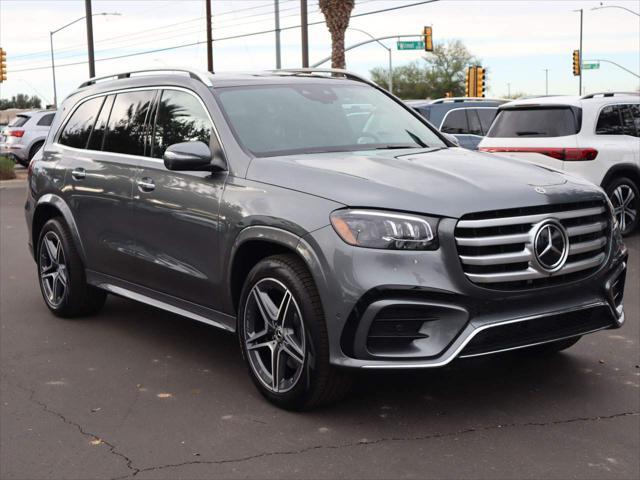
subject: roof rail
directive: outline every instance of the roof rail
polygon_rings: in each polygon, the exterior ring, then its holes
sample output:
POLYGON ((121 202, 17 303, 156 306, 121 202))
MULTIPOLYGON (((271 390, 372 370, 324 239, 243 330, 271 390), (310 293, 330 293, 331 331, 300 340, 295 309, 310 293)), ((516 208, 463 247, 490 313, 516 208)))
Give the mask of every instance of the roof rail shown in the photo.
POLYGON ((299 75, 307 75, 312 76, 315 74, 337 74, 349 79, 362 82, 373 86, 378 87, 378 85, 368 79, 359 75, 343 69, 325 68, 287 68, 289 69, 269 70, 270 73, 278 74, 299 75))
POLYGON ((593 93, 582 96, 581 99, 591 99, 597 96, 608 97, 613 97, 617 95, 622 96, 639 96, 640 94, 639 92, 595 92, 597 93, 593 93))
POLYGON ((431 101, 431 104, 439 104, 448 102, 477 101, 502 101, 506 102, 510 100, 496 98, 474 97, 444 97, 446 98, 441 98, 431 101))
POLYGON ((111 79, 123 79, 130 78, 134 75, 142 74, 155 75, 163 73, 177 72, 187 74, 192 78, 200 81, 209 87, 213 86, 210 78, 211 74, 209 72, 205 72, 193 69, 179 68, 167 68, 163 69, 147 69, 131 71, 113 74, 100 77, 93 77, 81 84, 78 88, 84 88, 88 86, 93 85, 101 81, 105 81, 111 79))

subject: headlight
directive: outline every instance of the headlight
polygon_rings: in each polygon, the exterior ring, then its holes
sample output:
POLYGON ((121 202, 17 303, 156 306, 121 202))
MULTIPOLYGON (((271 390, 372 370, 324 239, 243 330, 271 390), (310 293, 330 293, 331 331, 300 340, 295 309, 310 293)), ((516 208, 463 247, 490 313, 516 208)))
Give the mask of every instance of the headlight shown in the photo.
POLYGON ((336 210, 331 215, 331 224, 340 237, 348 244, 368 248, 403 250, 433 250, 437 248, 437 239, 436 235, 438 219, 429 217, 390 213, 382 211, 366 210, 336 210))

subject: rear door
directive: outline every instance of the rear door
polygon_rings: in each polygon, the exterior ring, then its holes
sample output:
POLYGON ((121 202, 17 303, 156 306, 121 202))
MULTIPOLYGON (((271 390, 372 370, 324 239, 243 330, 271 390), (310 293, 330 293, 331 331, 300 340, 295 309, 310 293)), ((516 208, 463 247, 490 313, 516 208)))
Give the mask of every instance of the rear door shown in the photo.
POLYGON ((144 154, 144 130, 149 109, 156 91, 152 90, 137 90, 95 97, 84 102, 71 114, 58 141, 62 149, 63 164, 67 171, 65 180, 67 201, 72 208, 87 257, 87 269, 127 280, 135 279, 135 273, 131 266, 134 257, 132 195, 135 175, 140 161, 144 154))
POLYGON ((136 269, 137 282, 147 288, 203 306, 213 308, 220 307, 220 299, 215 296, 219 283, 220 261, 218 252, 219 206, 227 172, 179 172, 167 170, 162 159, 165 149, 172 144, 189 141, 204 141, 214 152, 219 150, 211 118, 202 100, 193 91, 175 88, 168 88, 162 91, 153 116, 151 139, 152 148, 149 156, 142 160, 134 189, 134 217, 137 249, 139 253, 136 269))

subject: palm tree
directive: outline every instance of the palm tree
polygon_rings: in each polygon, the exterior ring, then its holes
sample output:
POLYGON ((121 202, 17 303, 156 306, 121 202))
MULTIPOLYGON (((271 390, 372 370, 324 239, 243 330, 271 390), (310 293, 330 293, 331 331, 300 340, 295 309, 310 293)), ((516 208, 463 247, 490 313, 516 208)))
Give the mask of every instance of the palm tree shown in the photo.
POLYGON ((344 44, 345 32, 349 24, 350 16, 352 9, 354 8, 355 0, 319 0, 319 5, 321 10, 325 17, 326 23, 331 35, 332 41, 332 68, 344 69, 346 64, 345 59, 345 46, 344 44))

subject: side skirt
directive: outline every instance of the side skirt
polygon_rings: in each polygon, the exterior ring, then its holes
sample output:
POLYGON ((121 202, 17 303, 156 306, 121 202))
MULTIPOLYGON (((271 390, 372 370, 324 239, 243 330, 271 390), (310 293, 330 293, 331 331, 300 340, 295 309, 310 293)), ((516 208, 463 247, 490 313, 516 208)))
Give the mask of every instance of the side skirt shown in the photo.
POLYGON ((179 315, 234 333, 236 329, 236 319, 232 316, 206 307, 182 300, 173 296, 107 275, 90 270, 85 270, 87 283, 112 293, 127 298, 179 315))

